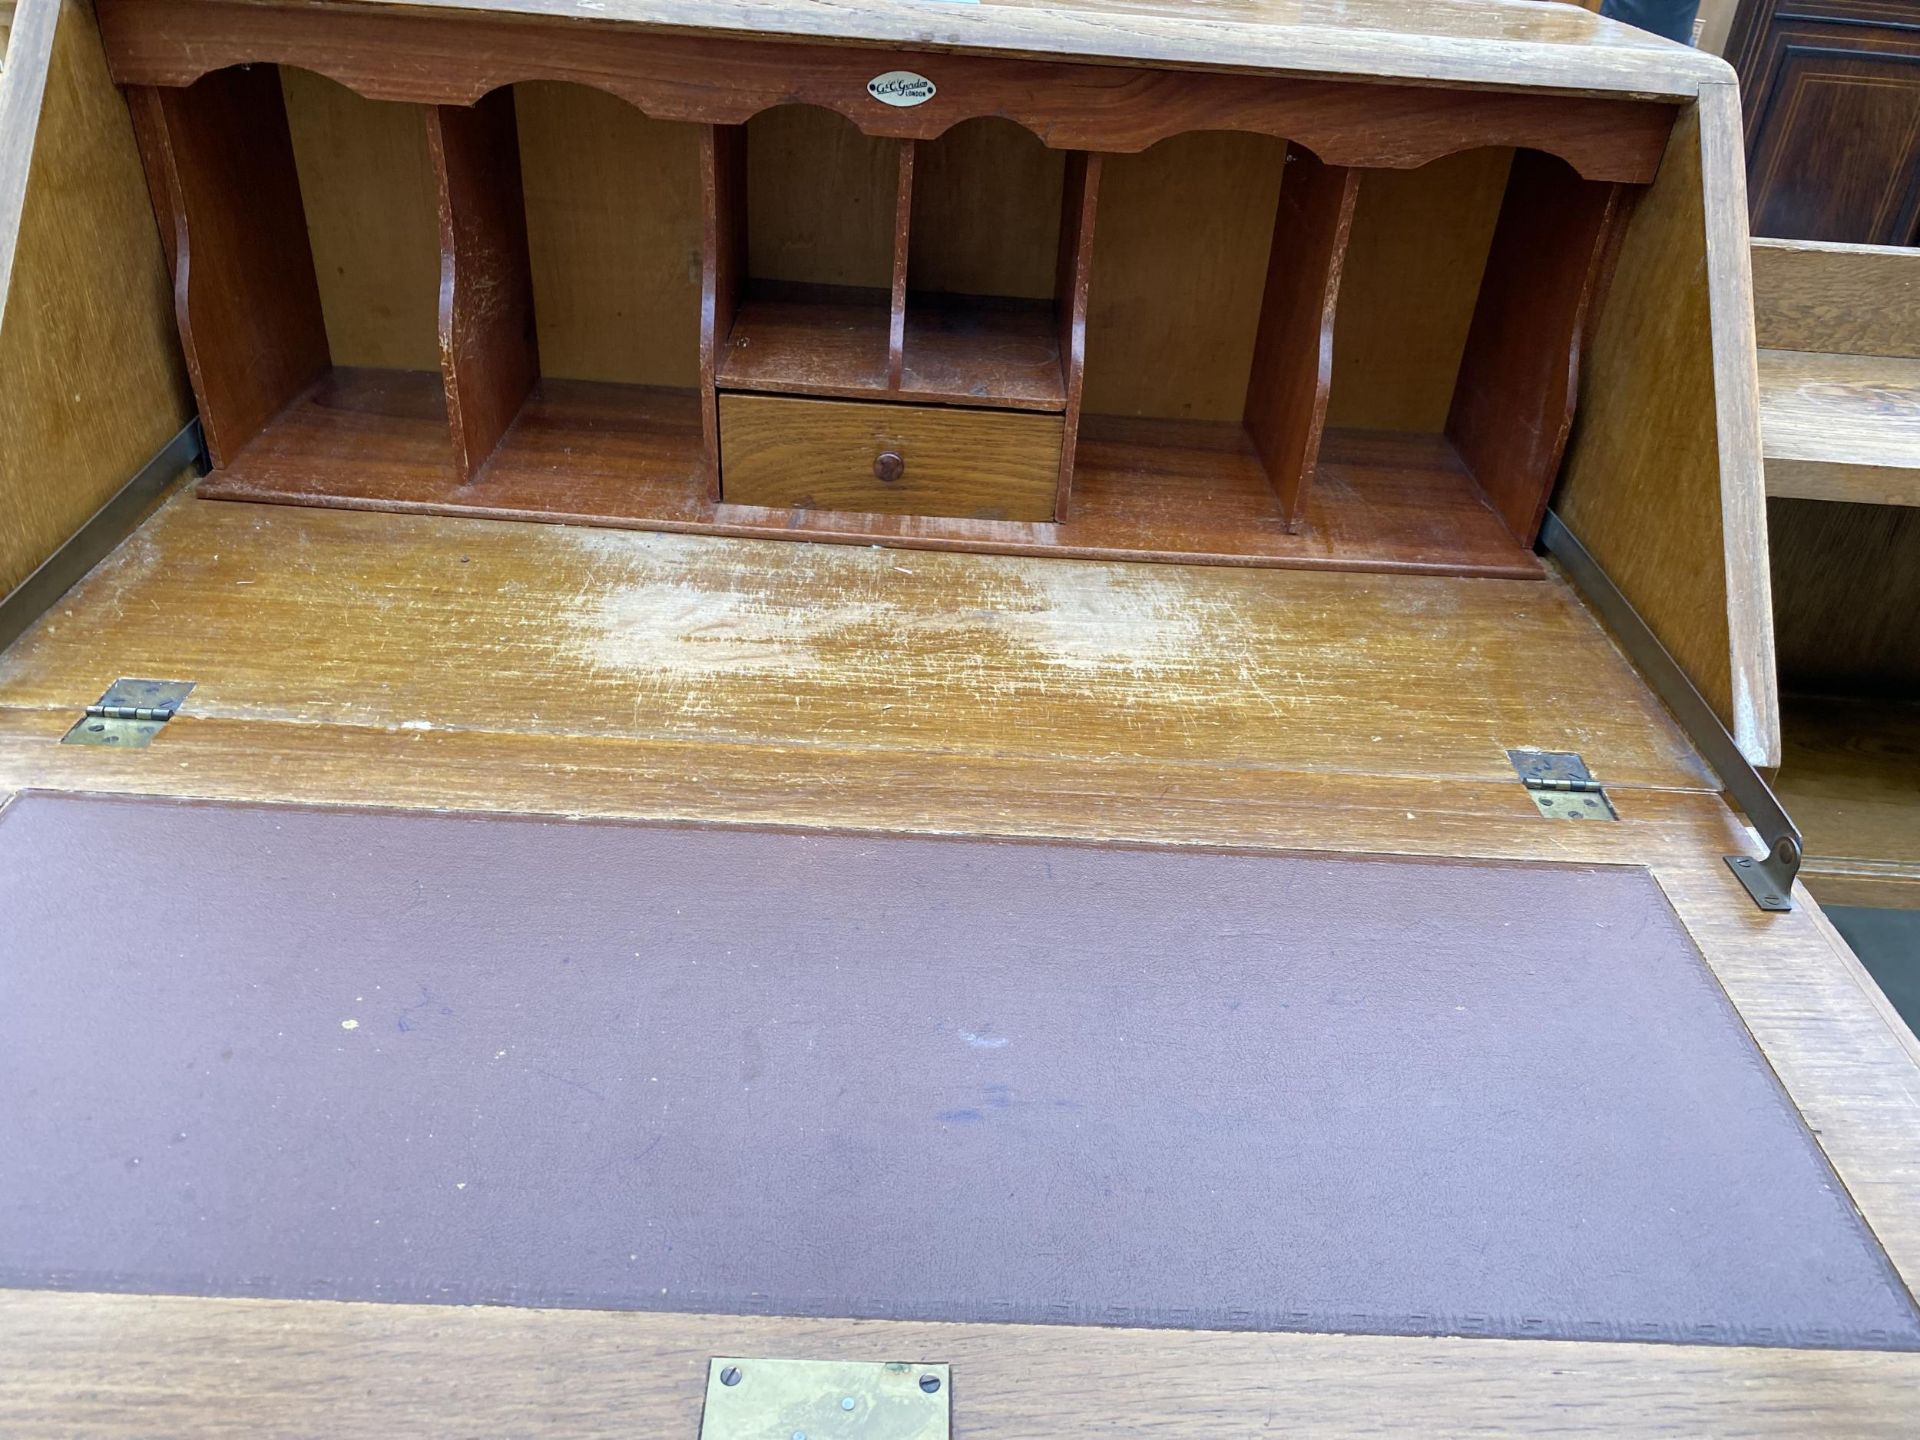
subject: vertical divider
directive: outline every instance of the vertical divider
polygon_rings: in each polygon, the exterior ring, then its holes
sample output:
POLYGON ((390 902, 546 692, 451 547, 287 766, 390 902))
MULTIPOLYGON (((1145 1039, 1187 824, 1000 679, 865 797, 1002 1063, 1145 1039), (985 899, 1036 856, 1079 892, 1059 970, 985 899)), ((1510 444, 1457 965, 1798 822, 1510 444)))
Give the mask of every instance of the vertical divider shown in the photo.
POLYGON ((469 107, 433 106, 427 112, 429 149, 436 176, 441 250, 439 349, 456 470, 462 483, 472 480, 489 458, 532 391, 539 375, 532 283, 512 90, 501 88, 469 107))
POLYGON ((1278 498, 1282 520, 1290 533, 1300 528, 1321 441, 1331 383, 1334 323, 1340 282, 1359 182, 1358 170, 1325 164, 1304 148, 1288 144, 1254 355, 1243 413, 1244 422, 1278 498))
POLYGON ((278 69, 262 65, 215 71, 186 88, 141 88, 130 93, 131 108, 159 219, 171 228, 164 245, 172 264, 177 322, 213 465, 228 466, 272 418, 332 367, 278 69))
POLYGON ((721 348, 726 344, 737 313, 747 265, 746 127, 742 125, 709 125, 702 132, 701 155, 703 203, 703 239, 700 356, 702 418, 707 470, 707 496, 712 503, 721 500, 720 445, 718 412, 717 373, 721 348))
POLYGON ((1559 158, 1523 149, 1515 154, 1458 377, 1445 433, 1486 498, 1520 543, 1531 546, 1537 536, 1572 426, 1583 340, 1603 286, 1610 240, 1624 214, 1623 185, 1584 180, 1559 158))
POLYGON ((1055 293, 1060 352, 1066 398, 1062 447, 1055 505, 1055 521, 1064 521, 1068 517, 1084 379, 1085 334, 1094 233, 1102 159, 1098 153, 1069 152, 1066 166, 1055 293))
POLYGON ((900 390, 904 376, 904 346, 914 173, 917 142, 909 139, 900 141, 893 242, 888 359, 888 387, 892 392, 900 390))

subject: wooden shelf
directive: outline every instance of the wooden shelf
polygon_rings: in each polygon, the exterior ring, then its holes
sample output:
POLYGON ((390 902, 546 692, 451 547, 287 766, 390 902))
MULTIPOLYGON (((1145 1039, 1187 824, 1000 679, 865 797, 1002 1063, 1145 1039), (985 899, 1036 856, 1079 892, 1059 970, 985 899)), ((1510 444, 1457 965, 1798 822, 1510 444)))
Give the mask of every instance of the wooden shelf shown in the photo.
POLYGON ((886 290, 820 287, 817 292, 759 293, 743 301, 717 360, 716 384, 723 389, 859 398, 886 394, 888 386, 890 296, 886 290))
MULTIPOLYGON (((1040 196, 1022 195, 1025 253, 984 263, 1006 229, 992 219, 957 223, 1008 168, 958 142, 866 136, 842 122, 846 146, 751 144, 747 121, 703 124, 699 136, 700 304, 640 320, 697 335, 696 392, 547 379, 513 87, 496 87, 474 104, 430 104, 421 113, 438 239, 437 371, 368 371, 323 304, 284 94, 276 68, 255 65, 134 96, 182 272, 221 278, 186 288, 181 327, 215 469, 206 495, 1026 553, 1503 575, 1539 574, 1529 550, 1572 423, 1572 368, 1620 195, 1544 153, 1513 160, 1449 415, 1439 435, 1327 437, 1340 288, 1363 172, 1286 146, 1248 370, 1201 413, 1240 418, 1220 425, 1082 417, 1102 154, 1073 149, 1046 165, 1040 196), (768 415, 766 397, 896 403, 813 413, 805 467, 777 424, 778 453, 758 437, 762 473, 728 493, 721 410, 768 415), (912 279, 916 182, 925 228, 960 253, 942 256, 922 235, 919 281, 912 279), (817 222, 822 196, 840 196, 849 234, 817 222), (915 428, 909 481, 902 431, 915 428)), ((1193 407, 1165 402, 1115 407, 1172 418, 1193 407)), ((576 359, 572 373, 633 374, 576 359)), ((1143 350, 1131 363, 1149 371, 1162 361, 1143 350)))
POLYGON ((705 492, 699 401, 694 392, 542 379, 477 477, 462 483, 452 462, 437 374, 344 369, 330 373, 273 420, 234 463, 201 482, 201 495, 218 498, 944 549, 1271 567, 1394 571, 1535 578, 1543 571, 1485 502, 1444 436, 1329 431, 1301 530, 1290 534, 1263 466, 1242 426, 1227 423, 1090 418, 1083 427, 1073 517, 1064 523, 1014 522, 774 508, 711 502, 705 492))
POLYGON ((453 463, 440 376, 436 373, 342 368, 328 374, 273 419, 235 461, 202 481, 200 493, 209 497, 320 504, 333 507, 547 520, 589 521, 605 506, 621 519, 690 520, 711 510, 702 497, 703 454, 698 399, 694 392, 542 378, 477 476, 463 482, 453 463))
POLYGON ((1872 504, 1920 506, 1920 359, 1897 356, 1834 354, 1764 349, 1759 354, 1761 423, 1768 495, 1872 504))
POLYGON ((1061 361, 1059 330, 1053 303, 989 297, 909 295, 906 312, 902 396, 913 400, 1059 412, 1066 408, 1067 392, 1061 361))
POLYGON ((841 289, 829 292, 780 291, 755 293, 741 305, 717 366, 716 379, 720 389, 859 399, 879 399, 1060 412, 1067 402, 1052 302, 1010 300, 993 297, 910 296, 905 314, 903 375, 897 388, 888 382, 889 294, 880 290, 841 289))
POLYGON ((1775 789, 1804 832, 1806 855, 1802 876, 1817 899, 1829 904, 1920 908, 1920 703, 1846 698, 1789 697, 1783 704, 1783 762, 1775 789))

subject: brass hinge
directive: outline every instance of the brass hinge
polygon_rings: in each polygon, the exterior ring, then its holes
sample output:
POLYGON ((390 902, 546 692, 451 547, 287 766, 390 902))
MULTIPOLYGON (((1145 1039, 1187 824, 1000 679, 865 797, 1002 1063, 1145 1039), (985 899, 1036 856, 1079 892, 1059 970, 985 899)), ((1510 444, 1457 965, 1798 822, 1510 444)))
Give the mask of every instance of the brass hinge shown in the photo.
POLYGON ((1554 752, 1531 749, 1510 749, 1506 754, 1540 814, 1548 818, 1572 820, 1590 819, 1617 820, 1618 816, 1601 783, 1592 777, 1582 757, 1574 752, 1554 752))
POLYGON ((176 712, 195 684, 190 682, 122 678, 113 683, 99 701, 85 707, 85 713, 64 736, 61 743, 122 748, 145 748, 176 712))

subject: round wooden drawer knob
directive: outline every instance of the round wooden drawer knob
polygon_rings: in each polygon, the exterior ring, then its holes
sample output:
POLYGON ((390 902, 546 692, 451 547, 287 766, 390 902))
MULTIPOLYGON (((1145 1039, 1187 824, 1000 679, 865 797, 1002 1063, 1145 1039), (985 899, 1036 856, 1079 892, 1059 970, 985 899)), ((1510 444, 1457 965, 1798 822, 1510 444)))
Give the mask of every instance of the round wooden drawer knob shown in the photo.
POLYGON ((892 483, 901 479, 905 470, 905 461, 901 455, 893 451, 884 451, 876 457, 873 466, 873 472, 877 479, 886 483, 892 483))

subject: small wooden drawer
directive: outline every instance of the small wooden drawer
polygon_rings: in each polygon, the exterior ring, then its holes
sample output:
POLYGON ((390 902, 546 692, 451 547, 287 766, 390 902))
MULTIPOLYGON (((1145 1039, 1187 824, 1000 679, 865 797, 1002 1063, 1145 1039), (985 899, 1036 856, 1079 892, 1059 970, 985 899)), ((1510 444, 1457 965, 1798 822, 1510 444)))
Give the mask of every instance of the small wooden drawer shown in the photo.
POLYGON ((857 403, 743 394, 719 396, 722 499, 727 502, 762 506, 1025 521, 1053 520, 1064 425, 1061 415, 877 403, 857 403))

